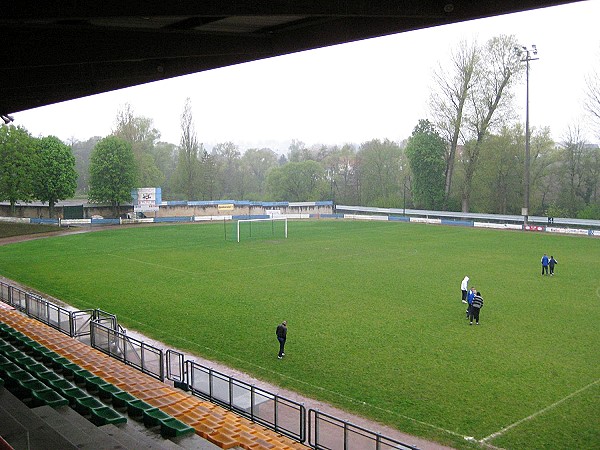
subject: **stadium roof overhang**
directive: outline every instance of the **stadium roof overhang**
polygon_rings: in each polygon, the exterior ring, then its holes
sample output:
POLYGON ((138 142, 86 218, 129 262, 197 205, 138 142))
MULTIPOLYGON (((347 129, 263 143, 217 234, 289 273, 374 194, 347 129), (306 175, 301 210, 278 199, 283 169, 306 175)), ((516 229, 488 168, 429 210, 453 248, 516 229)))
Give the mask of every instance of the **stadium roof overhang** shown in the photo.
POLYGON ((557 0, 504 0, 500 1, 424 0, 391 1, 387 0, 306 1, 298 0, 229 0, 128 1, 118 0, 92 1, 34 0, 15 1, 7 0, 0 9, 0 113, 4 117, 11 113, 72 99, 163 79, 305 50, 456 22, 573 2, 557 0))

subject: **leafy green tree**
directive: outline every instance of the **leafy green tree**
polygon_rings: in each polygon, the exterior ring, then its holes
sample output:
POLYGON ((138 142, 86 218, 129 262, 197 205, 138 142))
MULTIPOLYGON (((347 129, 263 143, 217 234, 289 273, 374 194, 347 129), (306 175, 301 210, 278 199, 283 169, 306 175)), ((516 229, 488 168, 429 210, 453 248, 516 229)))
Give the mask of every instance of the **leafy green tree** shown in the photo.
POLYGON ((357 151, 354 145, 346 144, 341 147, 336 146, 332 148, 323 163, 326 168, 328 181, 330 184, 330 199, 337 203, 354 205, 359 203, 359 189, 357 165, 357 151))
POLYGON ((57 201, 71 198, 75 193, 77 185, 77 173, 75 169, 75 158, 72 153, 70 148, 56 137, 50 136, 39 139, 37 143, 37 151, 35 177, 33 183, 33 191, 34 197, 43 202, 48 202, 50 218, 54 216, 54 207, 57 201))
POLYGON ((272 199, 276 201, 317 201, 322 199, 327 196, 327 185, 323 168, 318 162, 310 161, 292 162, 278 168, 274 168, 269 174, 267 178, 267 185, 272 199))
POLYGON ((184 104, 184 110, 181 116, 181 129, 182 133, 180 143, 177 164, 173 177, 173 191, 177 193, 180 198, 187 200, 195 200, 199 198, 202 190, 202 171, 201 162, 199 158, 204 152, 203 146, 198 141, 193 122, 192 108, 190 98, 187 98, 184 104))
POLYGON ((472 198, 472 208, 477 211, 502 214, 519 214, 523 200, 523 169, 522 158, 524 137, 522 127, 518 125, 511 128, 506 127, 502 129, 499 135, 490 135, 483 141, 481 149, 479 174, 474 181, 474 194, 472 198))
POLYGON ((134 154, 137 169, 137 173, 136 177, 140 186, 147 187, 154 187, 161 186, 165 180, 165 176, 159 169, 156 162, 154 148, 157 142, 160 138, 160 132, 153 125, 153 120, 149 118, 140 116, 135 116, 133 109, 130 104, 125 104, 123 108, 117 113, 116 123, 116 127, 112 134, 121 138, 130 143, 134 154))
POLYGON ((72 152, 75 158, 75 165, 78 176, 77 181, 77 186, 76 191, 80 193, 87 193, 89 189, 89 168, 90 156, 95 146, 102 138, 97 136, 84 141, 75 141, 71 142, 71 146, 72 152))
POLYGON ((172 187, 173 177, 177 166, 178 154, 177 146, 174 144, 160 141, 154 146, 153 153, 156 165, 165 178, 165 182, 162 191, 163 198, 172 196, 172 187))
POLYGON ((266 192, 266 181, 269 171, 278 166, 278 158, 276 153, 270 149, 266 148, 260 149, 249 149, 241 156, 241 163, 242 171, 245 175, 246 196, 253 200, 262 200, 266 192))
POLYGON ((417 207, 428 209, 439 209, 442 205, 444 199, 445 171, 446 166, 445 155, 446 143, 429 121, 421 119, 409 139, 405 150, 413 176, 412 189, 414 201, 417 207))
POLYGON ((598 179, 597 155, 595 158, 594 150, 588 146, 583 136, 582 130, 577 126, 570 126, 567 131, 561 146, 561 160, 562 176, 560 182, 562 188, 560 197, 558 202, 559 206, 567 210, 570 217, 576 217, 578 211, 586 208, 590 201, 595 191, 597 192, 598 179))
POLYGON ((33 175, 35 171, 36 164, 35 157, 35 141, 25 129, 20 127, 2 125, 0 128, 0 201, 8 200, 10 203, 11 214, 15 214, 15 205, 17 201, 31 201, 33 198, 33 175))
POLYGON ((361 205, 384 207, 397 207, 401 205, 401 184, 400 179, 402 151, 398 144, 387 139, 383 141, 376 139, 361 144, 357 154, 357 172, 361 205))
POLYGON ((220 143, 215 145, 211 152, 214 159, 218 179, 217 183, 218 187, 217 196, 224 199, 229 198, 239 198, 239 194, 243 190, 241 185, 242 181, 241 177, 240 162, 241 155, 237 145, 230 142, 220 143))
POLYGON ((115 216, 118 216, 120 204, 131 201, 131 192, 136 186, 136 168, 134 156, 130 143, 115 136, 110 136, 99 141, 92 153, 89 167, 90 173, 90 190, 88 196, 89 201, 93 203, 109 203, 113 208, 115 216))

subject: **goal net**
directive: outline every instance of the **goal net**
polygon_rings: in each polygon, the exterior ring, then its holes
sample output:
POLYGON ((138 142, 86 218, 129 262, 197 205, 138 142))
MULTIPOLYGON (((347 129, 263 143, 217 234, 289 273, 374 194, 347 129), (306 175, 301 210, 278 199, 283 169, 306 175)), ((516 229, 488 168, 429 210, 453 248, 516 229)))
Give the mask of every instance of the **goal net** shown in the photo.
POLYGON ((237 242, 249 239, 258 239, 287 238, 288 232, 288 221, 287 217, 271 217, 273 218, 249 219, 241 219, 237 221, 236 228, 236 234, 237 242))

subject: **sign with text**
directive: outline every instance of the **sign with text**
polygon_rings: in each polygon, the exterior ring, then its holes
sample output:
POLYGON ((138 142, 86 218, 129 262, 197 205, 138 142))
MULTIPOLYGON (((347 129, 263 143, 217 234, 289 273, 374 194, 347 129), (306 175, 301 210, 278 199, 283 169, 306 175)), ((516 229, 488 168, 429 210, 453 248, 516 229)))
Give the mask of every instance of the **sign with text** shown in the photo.
POLYGON ((134 205, 134 212, 144 212, 157 211, 159 210, 159 206, 161 194, 161 188, 137 188, 137 194, 136 201, 134 205))

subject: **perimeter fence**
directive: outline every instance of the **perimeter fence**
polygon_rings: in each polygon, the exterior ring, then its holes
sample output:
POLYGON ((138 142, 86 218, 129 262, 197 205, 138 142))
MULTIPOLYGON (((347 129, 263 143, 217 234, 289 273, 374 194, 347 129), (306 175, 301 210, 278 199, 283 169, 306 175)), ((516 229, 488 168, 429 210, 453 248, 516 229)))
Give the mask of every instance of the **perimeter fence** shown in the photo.
POLYGON ((86 343, 96 349, 161 381, 170 380, 176 387, 190 392, 194 395, 224 407, 263 426, 318 450, 418 450, 417 448, 400 442, 315 409, 306 410, 304 405, 185 358, 184 354, 174 350, 163 350, 127 335, 125 330, 118 323, 116 316, 98 309, 82 310, 70 310, 55 304, 37 294, 26 291, 15 285, 0 281, 0 300, 27 315, 73 338, 86 343))

